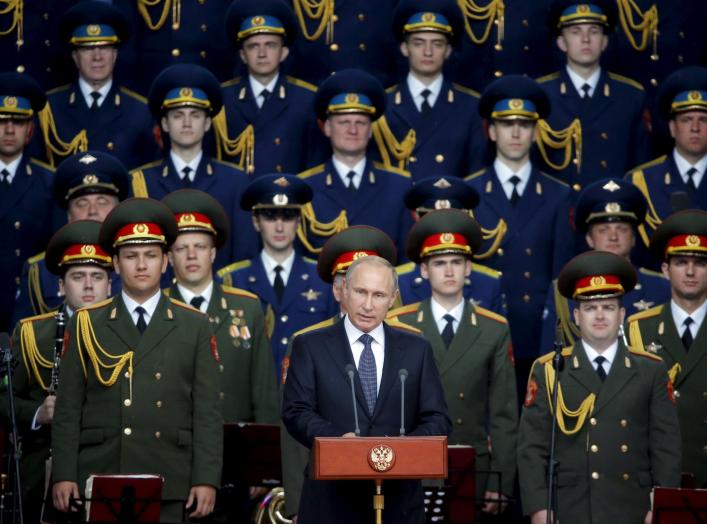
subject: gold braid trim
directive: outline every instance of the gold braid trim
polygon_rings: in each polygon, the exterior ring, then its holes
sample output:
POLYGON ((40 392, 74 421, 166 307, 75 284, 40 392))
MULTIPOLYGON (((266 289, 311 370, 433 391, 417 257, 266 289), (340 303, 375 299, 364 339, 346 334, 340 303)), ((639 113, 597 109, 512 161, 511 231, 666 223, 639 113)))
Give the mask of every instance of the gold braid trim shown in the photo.
POLYGON ((228 129, 224 107, 220 112, 212 119, 212 123, 215 133, 217 156, 217 160, 222 160, 224 155, 234 158, 239 157, 237 164, 239 168, 250 174, 254 172, 254 156, 255 138, 253 125, 249 124, 238 137, 231 139, 228 135, 228 129))
POLYGON ((414 149, 416 142, 416 133, 414 129, 410 129, 403 140, 399 142, 390 128, 385 116, 381 116, 372 126, 373 137, 375 141, 381 156, 382 163, 386 168, 395 167, 399 169, 406 169, 410 157, 414 149), (397 166, 394 166, 391 162, 391 154, 397 162, 397 166))
POLYGON ((653 51, 651 55, 651 60, 658 60, 657 46, 659 18, 658 6, 654 4, 644 12, 641 12, 640 7, 636 4, 635 0, 617 0, 620 22, 623 30, 631 46, 637 51, 642 52, 647 48, 649 37, 651 38, 652 42, 653 51), (640 45, 636 40, 633 34, 635 32, 641 32, 641 40, 640 45))
POLYGON ((35 263, 34 264, 30 264, 28 272, 28 279, 29 287, 28 292, 32 308, 35 314, 43 314, 54 310, 50 308, 43 299, 43 295, 41 287, 41 281, 40 277, 39 264, 35 263))
POLYGON ((96 336, 92 325, 90 316, 88 310, 80 310, 77 314, 76 330, 77 344, 77 348, 85 376, 87 376, 87 371, 86 364, 84 360, 83 352, 85 351, 92 364, 96 377, 99 383, 106 387, 110 387, 114 385, 126 364, 128 365, 128 371, 130 383, 130 399, 132 399, 133 351, 129 351, 121 355, 114 355, 107 352, 100 344, 96 336), (102 373, 103 370, 112 370, 109 378, 105 379, 102 373), (108 361, 113 360, 113 363, 103 361, 100 357, 105 357, 108 361))
POLYGON ((21 323, 20 334, 20 340, 21 344, 23 361, 26 369, 29 376, 34 376, 39 385, 44 391, 48 391, 49 387, 43 380, 39 368, 52 369, 53 365, 53 361, 46 358, 42 355, 37 345, 33 324, 31 321, 21 323))
POLYGON ((504 38, 505 18, 505 5, 503 0, 491 0, 487 6, 484 7, 478 6, 474 0, 456 0, 464 17, 464 24, 466 32, 473 43, 478 45, 483 44, 488 40, 491 30, 495 24, 497 27, 497 42, 494 47, 498 51, 502 50, 502 42, 504 38), (477 37, 472 30, 470 20, 479 21, 483 21, 487 20, 487 24, 481 37, 477 37))
POLYGON ((17 31, 17 35, 16 44, 18 49, 24 44, 23 33, 23 13, 24 9, 23 0, 1 0, 7 6, 0 9, 0 15, 5 15, 12 12, 12 21, 9 27, 4 30, 0 30, 0 35, 2 36, 9 35, 16 27, 17 31))
POLYGON ((88 150, 88 140, 85 128, 78 133, 68 142, 64 142, 59 136, 49 102, 38 114, 40 128, 45 145, 47 157, 51 165, 55 166, 54 155, 62 156, 66 156, 74 154, 78 152, 84 152, 88 150))
MULTIPOLYGON (((481 260, 489 258, 495 254, 499 247, 507 231, 507 225, 504 219, 501 218, 494 229, 481 228, 483 241, 493 239, 492 244, 486 252, 480 253, 475 253, 472 257, 476 260, 481 260)), ((473 211, 469 211, 470 216, 474 217, 473 211)))
POLYGON ((137 198, 148 198, 149 196, 145 178, 144 174, 142 170, 138 170, 131 173, 133 194, 137 198))
POLYGON ((346 210, 342 210, 337 217, 327 223, 318 221, 311 203, 307 203, 301 207, 301 220, 297 229, 297 236, 308 251, 314 254, 318 254, 322 248, 316 248, 311 244, 307 238, 308 231, 315 235, 325 237, 330 237, 348 228, 348 223, 346 210))
POLYGON ((544 119, 537 120, 538 136, 536 142, 541 156, 548 166, 557 171, 564 170, 572 161, 576 164, 578 173, 580 171, 582 158, 582 131, 580 119, 575 118, 566 129, 554 131, 544 119), (546 148, 546 146, 556 150, 564 149, 564 158, 560 164, 555 164, 550 161, 546 148), (573 161, 572 157, 572 147, 573 143, 575 147, 575 157, 573 161))
POLYGON ((565 345, 571 345, 581 336, 579 329, 570 318, 569 305, 569 301, 560 294, 556 280, 553 287, 555 305, 557 318, 560 320, 560 324, 565 345))
MULTIPOLYGON (((580 431, 587 417, 592 413, 596 397, 595 393, 590 393, 582 402, 576 411, 568 409, 565 403, 560 383, 558 381, 557 404, 559 409, 557 413, 557 424, 562 433, 569 436, 573 435, 580 431), (576 418, 577 420, 573 429, 567 429, 565 422, 565 416, 571 418, 576 418)), ((545 363, 545 375, 546 389, 548 392, 548 400, 551 414, 553 412, 552 399, 555 371, 551 361, 545 363)))
POLYGON ((138 0, 138 10, 150 30, 157 31, 163 27, 167 19, 171 6, 172 10, 172 29, 178 30, 180 26, 181 12, 181 0, 138 0), (152 18, 148 12, 148 8, 156 6, 163 1, 162 11, 157 22, 153 22, 152 18))
POLYGON ((275 323, 275 314, 272 306, 268 303, 264 317, 264 325, 267 337, 269 342, 271 339, 274 331, 275 323))
POLYGON ((334 7, 334 0, 293 0, 293 6, 304 38, 310 41, 314 41, 318 39, 326 28, 326 43, 327 45, 333 42, 334 34, 334 25, 333 21, 334 7), (309 33, 307 28, 306 19, 315 20, 319 20, 319 24, 314 33, 309 33))
POLYGON ((682 371, 682 367, 679 363, 675 363, 670 369, 668 372, 668 375, 671 382, 674 383, 676 379, 678 374, 682 371))
POLYGON ((645 224, 641 224, 638 229, 642 239, 647 247, 649 246, 650 240, 647 234, 646 227, 646 223, 651 229, 655 230, 662 222, 653 204, 647 185, 643 171, 640 170, 635 172, 631 176, 631 181, 643 194, 648 205, 648 208, 645 219, 645 224))

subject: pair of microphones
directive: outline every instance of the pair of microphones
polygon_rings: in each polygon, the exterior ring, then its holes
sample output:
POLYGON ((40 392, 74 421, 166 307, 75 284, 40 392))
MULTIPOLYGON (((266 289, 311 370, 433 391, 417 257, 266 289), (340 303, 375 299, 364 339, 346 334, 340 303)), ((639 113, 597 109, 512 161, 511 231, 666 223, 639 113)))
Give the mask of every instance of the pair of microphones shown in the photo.
MULTIPOLYGON (((353 364, 348 364, 345 368, 350 383, 353 409, 355 426, 355 434, 358 438, 360 435, 360 430, 355 390, 355 383, 354 381, 357 370, 353 364)), ((401 385, 401 415, 400 436, 405 436, 405 383, 409 372, 403 368, 398 371, 399 378, 401 385)))

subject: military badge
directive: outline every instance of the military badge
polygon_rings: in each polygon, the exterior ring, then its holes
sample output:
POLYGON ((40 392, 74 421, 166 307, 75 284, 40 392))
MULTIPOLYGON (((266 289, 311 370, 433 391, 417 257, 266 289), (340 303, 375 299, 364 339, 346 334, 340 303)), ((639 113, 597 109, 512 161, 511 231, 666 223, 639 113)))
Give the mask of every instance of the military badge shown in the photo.
POLYGON ((288 357, 284 357, 281 364, 281 384, 285 384, 287 376, 287 374, 290 362, 290 358, 288 357))
POLYGON ((310 288, 308 291, 300 293, 307 301, 315 301, 318 299, 322 292, 318 292, 310 288))
POLYGON ((524 402, 524 407, 530 407, 535 402, 537 395, 538 386, 536 380, 531 378, 528 383, 525 397, 524 402))
POLYGON ((210 340, 210 346, 212 355, 217 363, 221 363, 220 357, 218 351, 217 344, 217 340, 215 335, 211 335, 210 340))
POLYGON ((667 391, 668 397, 674 405, 675 403, 676 405, 676 397, 672 380, 668 379, 667 382, 667 391))

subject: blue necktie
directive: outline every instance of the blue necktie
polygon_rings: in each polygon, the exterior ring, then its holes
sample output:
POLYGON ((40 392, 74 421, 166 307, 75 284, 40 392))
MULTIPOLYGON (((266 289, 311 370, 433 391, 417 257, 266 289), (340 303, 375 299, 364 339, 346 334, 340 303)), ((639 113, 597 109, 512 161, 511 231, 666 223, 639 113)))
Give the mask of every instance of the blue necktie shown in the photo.
POLYGON ((597 365, 597 367, 596 371, 601 381, 603 382, 606 380, 607 374, 602 364, 608 360, 605 357, 601 356, 597 356, 594 360, 594 361, 597 365))
POLYGON ((359 337, 359 341, 363 344, 364 348, 359 361, 358 371, 362 386, 363 391, 370 414, 372 415, 374 411, 377 398, 377 379, 376 364, 371 345, 374 338, 368 334, 364 334, 359 337))

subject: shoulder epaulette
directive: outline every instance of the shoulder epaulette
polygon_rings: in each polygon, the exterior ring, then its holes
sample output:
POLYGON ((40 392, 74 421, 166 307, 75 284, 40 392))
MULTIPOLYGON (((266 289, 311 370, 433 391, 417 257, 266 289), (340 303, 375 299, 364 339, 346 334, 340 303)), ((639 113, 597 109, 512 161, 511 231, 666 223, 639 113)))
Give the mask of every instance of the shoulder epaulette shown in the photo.
POLYGON ((135 173, 133 172, 141 171, 155 167, 156 167, 160 165, 165 161, 162 159, 158 160, 156 160, 146 164, 137 167, 130 171, 130 173, 135 173))
POLYGON ((64 91, 68 89, 73 84, 64 84, 66 85, 59 86, 50 90, 46 92, 46 95, 50 95, 64 91))
POLYGON ((317 264, 317 260, 314 259, 309 257, 303 256, 302 255, 302 260, 312 265, 316 265, 317 264))
POLYGON ((189 304, 173 298, 172 297, 168 297, 171 304, 182 308, 191 311, 198 313, 201 315, 205 315, 204 314, 201 310, 194 307, 189 304))
POLYGON ((44 162, 33 157, 30 157, 28 161, 33 164, 43 168, 51 172, 54 172, 56 168, 50 164, 44 162))
POLYGON ((84 306, 78 310, 77 309, 77 313, 81 311, 88 310, 98 309, 109 305, 113 303, 113 298, 108 298, 108 299, 84 306))
POLYGON ((481 169, 468 175, 464 178, 465 181, 469 181, 474 179, 477 178, 487 172, 487 168, 483 168, 481 169))
POLYGON ((148 193, 147 186, 144 174, 142 170, 137 170, 130 172, 133 195, 135 197, 147 198, 149 196, 148 193))
POLYGON ((659 356, 649 352, 642 350, 636 349, 632 347, 629 346, 628 349, 629 353, 633 355, 645 357, 656 361, 662 361, 663 359, 659 356))
POLYGON ((495 279, 500 279, 503 273, 499 271, 485 265, 474 262, 472 266, 472 271, 475 272, 481 273, 485 275, 489 276, 495 279))
POLYGON ((309 169, 302 172, 297 175, 299 179, 305 179, 309 177, 324 171, 324 166, 326 166, 322 163, 309 169))
POLYGON ((413 303, 398 307, 389 311, 386 317, 388 319, 416 312, 419 308, 422 302, 413 303))
POLYGON ((241 80, 241 77, 236 77, 229 80, 225 81, 221 83, 221 87, 223 88, 238 84, 241 80))
MULTIPOLYGON (((552 351, 543 355, 536 359, 536 362, 542 364, 552 361, 553 358, 556 352, 552 351)), ((562 357, 568 357, 572 354, 573 346, 569 346, 562 349, 562 357)))
POLYGON ((538 171, 539 175, 549 179, 554 183, 558 183, 564 186, 569 188, 570 186, 569 184, 559 179, 554 176, 549 174, 542 171, 538 171))
POLYGON ((609 72, 608 75, 610 79, 629 85, 644 92, 644 86, 635 80, 625 76, 615 73, 609 72))
POLYGON ((398 86, 399 85, 395 84, 385 89, 385 92, 389 94, 393 93, 397 90, 398 86))
POLYGON ((409 262, 404 264, 396 266, 395 268, 397 275, 401 275, 409 273, 414 270, 417 266, 415 262, 409 262))
POLYGON ((306 327, 297 331, 293 334, 291 338, 293 338, 305 333, 310 332, 315 330, 333 325, 337 317, 333 317, 324 320, 312 325, 306 327))
POLYGON ((45 257, 46 252, 41 252, 27 259, 27 263, 31 265, 36 263, 44 259, 45 257))
POLYGON ((649 309, 635 313, 627 319, 627 324, 632 322, 654 317, 658 315, 662 312, 663 304, 656 306, 649 309))
POLYGON ((641 267, 637 270, 641 273, 649 276, 653 276, 662 278, 667 280, 667 279, 663 273, 645 268, 641 267))
POLYGON ((639 165, 633 168, 628 171, 629 174, 662 163, 667 159, 667 155, 662 155, 662 156, 639 165))
POLYGON ((235 163, 228 161, 215 158, 209 158, 209 160, 207 161, 217 164, 232 168, 237 170, 243 172, 243 169, 241 168, 235 163))
POLYGON ((392 166, 385 165, 382 163, 375 161, 372 164, 376 169, 398 175, 406 178, 410 178, 410 173, 406 170, 392 166))
POLYGON ((145 104, 149 103, 146 97, 128 88, 121 86, 120 91, 130 97, 144 104, 145 104))
POLYGON ((240 260, 242 261, 235 262, 218 270, 216 274, 220 277, 234 271, 249 267, 251 264, 251 260, 240 260))
POLYGON ((253 293, 243 289, 230 286, 222 285, 221 287, 223 292, 227 294, 232 295, 250 298, 257 300, 259 300, 259 297, 253 293))
POLYGON ((308 90, 313 92, 317 92, 317 86, 298 78, 291 76, 287 75, 285 78, 286 82, 308 90))
POLYGON ((460 84, 456 83, 452 83, 452 87, 456 90, 463 93, 467 94, 475 98, 480 98, 480 93, 470 88, 460 84))
POLYGON ((21 323, 31 322, 53 318, 57 315, 56 311, 51 311, 49 312, 29 317, 24 318, 19 321, 21 323))
POLYGON ((394 328, 399 329, 413 333, 418 335, 422 334, 422 330, 399 320, 397 317, 393 317, 389 318, 386 318, 385 321, 389 326, 394 328))
POLYGON ((499 314, 487 309, 480 306, 474 306, 475 313, 479 315, 496 321, 502 324, 508 324, 507 319, 503 316, 499 314))
POLYGON ((536 82, 541 83, 543 83, 554 80, 558 78, 559 78, 560 74, 559 72, 555 72, 550 74, 540 77, 536 79, 536 82))

